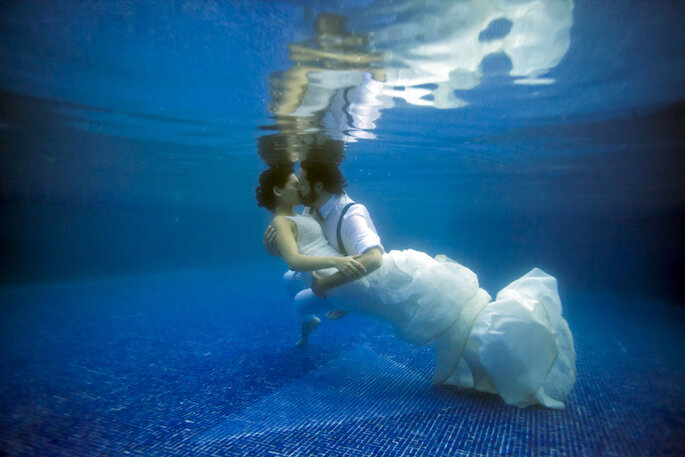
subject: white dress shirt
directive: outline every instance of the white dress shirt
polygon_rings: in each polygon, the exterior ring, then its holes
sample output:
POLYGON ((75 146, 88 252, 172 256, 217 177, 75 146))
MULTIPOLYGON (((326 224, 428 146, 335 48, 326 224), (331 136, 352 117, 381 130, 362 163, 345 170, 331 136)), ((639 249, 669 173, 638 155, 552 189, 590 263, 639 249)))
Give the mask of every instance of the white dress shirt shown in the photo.
MULTIPOLYGON (((368 211, 364 205, 356 203, 345 212, 341 228, 341 238, 348 256, 362 254, 372 248, 377 247, 384 253, 383 246, 368 211)), ((344 191, 341 195, 333 195, 319 210, 324 234, 329 243, 337 250, 342 252, 338 245, 337 232, 338 221, 345 206, 350 203, 354 203, 344 191)), ((302 214, 315 214, 314 210, 306 207, 302 214)))

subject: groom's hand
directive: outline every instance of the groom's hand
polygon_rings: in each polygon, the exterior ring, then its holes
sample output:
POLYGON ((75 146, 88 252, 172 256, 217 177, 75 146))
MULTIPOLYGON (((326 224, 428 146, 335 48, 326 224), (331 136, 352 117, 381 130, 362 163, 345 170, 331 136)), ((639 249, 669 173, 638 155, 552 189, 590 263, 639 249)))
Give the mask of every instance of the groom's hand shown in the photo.
POLYGON ((273 256, 280 256, 280 252, 278 246, 276 229, 270 224, 265 231, 263 239, 263 244, 267 253, 273 256))
POLYGON ((321 278, 316 272, 312 272, 312 280, 311 289, 315 296, 322 298, 326 298, 326 290, 322 287, 321 282, 321 278))

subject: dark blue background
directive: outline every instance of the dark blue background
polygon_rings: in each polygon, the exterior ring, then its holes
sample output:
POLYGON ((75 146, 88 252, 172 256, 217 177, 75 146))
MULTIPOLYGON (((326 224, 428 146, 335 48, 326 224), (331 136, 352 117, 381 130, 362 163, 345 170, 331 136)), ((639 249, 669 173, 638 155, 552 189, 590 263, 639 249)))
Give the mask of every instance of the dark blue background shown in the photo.
MULTIPOLYGON (((254 204, 254 185, 263 165, 255 151, 259 125, 268 125, 268 74, 288 68, 286 43, 312 37, 311 16, 320 10, 347 10, 329 2, 115 2, 3 2, 0 18, 0 144, 0 218, 1 280, 6 283, 27 282, 259 263, 275 267, 279 262, 263 253, 260 236, 270 216, 254 204)), ((685 37, 681 26, 685 10, 680 2, 577 2, 575 6, 570 50, 550 75, 557 82, 549 86, 513 86, 505 75, 506 62, 487 64, 481 86, 458 95, 471 103, 463 109, 442 111, 401 105, 382 114, 374 140, 350 144, 344 170, 350 182, 349 194, 369 207, 387 248, 413 248, 451 256, 476 271, 485 287, 494 290, 536 265, 559 277, 562 287, 670 297, 682 302, 685 245, 682 238, 685 195, 683 150, 685 37)))
POLYGON ((323 321, 305 349, 294 348, 299 329, 279 279, 285 265, 264 253, 260 237, 271 215, 255 205, 254 188, 264 166, 257 153, 258 127, 274 124, 267 110, 269 73, 288 69, 287 43, 313 37, 312 19, 320 10, 348 13, 369 1, 156 1, 51 1, 0 2, 0 454, 72 456, 394 455, 682 455, 685 441, 685 368, 682 355, 685 315, 683 304, 685 186, 684 182, 685 2, 576 1, 570 49, 548 76, 556 83, 542 86, 513 85, 505 55, 487 57, 479 87, 456 94, 470 105, 456 110, 436 110, 400 104, 377 120, 376 139, 349 144, 344 168, 352 197, 368 205, 387 249, 410 248, 448 255, 477 272, 481 285, 492 294, 536 265, 557 277, 577 356, 577 382, 563 411, 509 407, 496 396, 468 390, 431 386, 432 350, 403 344, 385 323, 352 314, 340 321, 323 321))

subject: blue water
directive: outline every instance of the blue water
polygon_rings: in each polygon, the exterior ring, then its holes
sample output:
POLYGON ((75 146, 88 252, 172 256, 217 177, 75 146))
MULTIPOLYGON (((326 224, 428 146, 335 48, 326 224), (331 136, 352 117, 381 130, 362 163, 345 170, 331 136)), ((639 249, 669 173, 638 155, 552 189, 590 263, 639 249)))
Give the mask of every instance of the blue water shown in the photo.
POLYGON ((685 7, 678 2, 585 1, 525 2, 376 2, 370 1, 92 2, 58 1, 3 2, 0 8, 0 279, 0 455, 71 455, 682 455, 685 451, 685 366, 680 355, 684 329, 685 101, 685 7), (291 140, 314 136, 314 132, 347 142, 344 171, 350 196, 367 205, 387 249, 410 247, 433 254, 444 253, 477 272, 481 286, 494 293, 536 265, 558 278, 564 312, 576 341, 579 377, 565 411, 510 408, 495 396, 430 386, 431 350, 399 343, 384 324, 354 315, 321 326, 304 352, 292 347, 298 331, 279 279, 285 265, 265 253, 260 238, 271 216, 253 200, 258 175, 267 165, 259 153, 258 138, 270 135, 291 140), (277 85, 295 76, 298 63, 324 75, 307 77, 307 90, 336 83, 354 97, 362 74, 384 73, 386 97, 336 108, 335 97, 316 112, 313 99, 299 99, 300 112, 276 113, 287 104, 277 85), (332 33, 333 41, 348 32, 369 42, 345 48, 348 56, 363 51, 383 58, 369 64, 342 64, 338 57, 301 59, 292 45, 319 50, 331 45, 316 29, 316 19, 324 11, 347 19, 345 33, 332 33), (505 39, 519 33, 534 45, 523 52, 505 39), (341 83, 340 69, 357 82, 341 83))

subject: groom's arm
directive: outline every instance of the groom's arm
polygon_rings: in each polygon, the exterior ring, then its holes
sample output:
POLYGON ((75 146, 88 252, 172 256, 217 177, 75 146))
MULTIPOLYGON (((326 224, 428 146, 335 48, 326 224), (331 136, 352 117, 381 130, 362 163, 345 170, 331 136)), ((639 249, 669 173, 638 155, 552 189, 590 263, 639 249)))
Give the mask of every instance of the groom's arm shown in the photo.
MULTIPOLYGON (((341 231, 342 238, 350 241, 351 247, 354 251, 363 253, 355 259, 364 265, 366 272, 364 276, 378 269, 382 265, 383 259, 382 255, 384 251, 379 237, 366 207, 360 204, 356 204, 350 208, 348 215, 342 224, 341 231)), ((319 278, 313 274, 312 290, 314 294, 320 297, 325 296, 328 290, 348 283, 360 278, 347 277, 337 273, 325 278, 319 278)))
MULTIPOLYGON (((343 285, 358 279, 360 277, 352 277, 339 272, 330 276, 322 278, 314 274, 311 289, 315 295, 324 298, 330 289, 343 285)), ((366 268, 366 272, 364 276, 378 269, 382 264, 382 250, 378 247, 372 247, 355 259, 366 268)))

